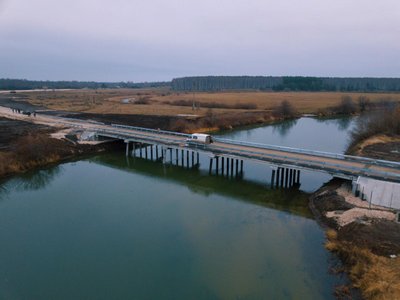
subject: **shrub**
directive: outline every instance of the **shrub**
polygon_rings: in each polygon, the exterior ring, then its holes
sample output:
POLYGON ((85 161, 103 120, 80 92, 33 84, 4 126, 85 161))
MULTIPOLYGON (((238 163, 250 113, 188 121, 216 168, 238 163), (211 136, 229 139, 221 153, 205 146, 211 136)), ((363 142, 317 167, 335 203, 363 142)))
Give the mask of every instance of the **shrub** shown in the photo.
POLYGON ((274 116, 284 118, 292 118, 297 116, 298 114, 296 110, 292 104, 289 101, 285 100, 283 101, 282 101, 280 105, 273 110, 273 112, 274 116))
POLYGON ((343 98, 342 99, 340 104, 335 108, 336 113, 341 114, 353 114, 357 112, 357 107, 350 96, 346 95, 341 97, 343 98))
POLYGON ((385 109, 380 111, 376 111, 367 115, 364 115, 357 119, 356 125, 351 133, 351 138, 350 147, 352 147, 359 142, 377 134, 396 135, 400 135, 400 107, 398 106, 393 109, 385 109))
POLYGON ((150 102, 149 98, 145 97, 141 97, 143 98, 140 98, 133 103, 135 104, 139 104, 146 105, 150 103, 150 102))

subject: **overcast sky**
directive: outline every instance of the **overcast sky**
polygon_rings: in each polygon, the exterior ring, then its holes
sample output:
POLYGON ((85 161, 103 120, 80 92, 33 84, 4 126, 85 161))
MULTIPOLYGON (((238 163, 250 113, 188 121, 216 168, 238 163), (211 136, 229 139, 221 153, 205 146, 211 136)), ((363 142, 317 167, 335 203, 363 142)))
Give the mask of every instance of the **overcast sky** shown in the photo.
POLYGON ((225 0, 112 0, 0 0, 0 77, 15 78, 59 80, 132 81, 149 81, 170 80, 175 77, 194 75, 280 75, 400 77, 400 0, 225 0))

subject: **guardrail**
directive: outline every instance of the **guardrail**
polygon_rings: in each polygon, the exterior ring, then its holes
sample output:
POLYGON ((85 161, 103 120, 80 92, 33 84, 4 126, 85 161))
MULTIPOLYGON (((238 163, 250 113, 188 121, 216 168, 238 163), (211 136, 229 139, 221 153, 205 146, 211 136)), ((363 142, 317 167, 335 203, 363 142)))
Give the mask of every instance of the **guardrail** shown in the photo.
POLYGON ((140 127, 123 125, 115 124, 111 124, 112 127, 118 128, 129 129, 139 131, 147 132, 157 134, 170 135, 174 136, 178 136, 187 138, 191 135, 177 132, 161 130, 158 130, 140 127))
MULTIPOLYGON (((155 138, 152 138, 151 136, 139 133, 135 134, 135 136, 141 140, 152 141, 150 142, 156 143, 158 142, 168 144, 172 143, 174 144, 178 144, 182 143, 182 140, 179 140, 166 137, 163 137, 163 140, 155 138)), ((133 137, 128 134, 130 133, 125 133, 117 130, 109 129, 97 129, 96 131, 99 133, 112 135, 116 136, 121 139, 129 139, 133 137)))
POLYGON ((248 142, 244 142, 233 140, 213 137, 214 141, 228 144, 245 146, 259 148, 264 149, 281 151, 299 154, 303 154, 323 157, 327 158, 331 158, 345 160, 350 161, 367 163, 380 166, 385 166, 395 168, 400 168, 400 163, 396 162, 389 161, 383 160, 379 160, 368 158, 341 154, 319 151, 302 149, 282 146, 271 145, 258 143, 248 142))

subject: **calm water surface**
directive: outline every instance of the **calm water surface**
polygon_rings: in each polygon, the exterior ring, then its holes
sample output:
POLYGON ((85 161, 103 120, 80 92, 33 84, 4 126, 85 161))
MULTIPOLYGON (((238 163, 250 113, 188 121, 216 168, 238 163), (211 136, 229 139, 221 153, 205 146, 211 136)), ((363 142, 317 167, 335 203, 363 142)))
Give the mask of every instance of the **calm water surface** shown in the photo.
MULTIPOLYGON (((319 173, 303 172, 301 190, 273 190, 268 188, 270 167, 245 163, 245 179, 239 180, 207 175, 208 158, 202 155, 200 168, 190 169, 132 158, 127 160, 123 152, 103 155, 14 178, 0 185, 0 299, 330 299, 335 285, 344 280, 328 272, 332 257, 323 247, 324 235, 307 208, 307 196, 302 190, 311 190, 325 180, 319 173)), ((337 152, 344 150, 351 121, 344 125, 336 120, 320 121, 303 118, 294 123, 257 128, 227 133, 224 137, 267 143, 337 152)))

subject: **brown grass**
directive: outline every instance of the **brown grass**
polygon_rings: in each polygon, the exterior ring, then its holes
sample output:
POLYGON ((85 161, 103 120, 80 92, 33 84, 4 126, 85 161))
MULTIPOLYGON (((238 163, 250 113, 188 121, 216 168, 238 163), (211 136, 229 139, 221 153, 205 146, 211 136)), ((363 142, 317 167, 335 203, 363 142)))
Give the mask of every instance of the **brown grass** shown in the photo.
POLYGON ((49 137, 48 134, 40 133, 35 134, 29 134, 15 140, 11 146, 13 151, 7 152, 0 152, 0 177, 8 176, 9 175, 22 172, 41 166, 59 161, 61 157, 65 157, 66 155, 71 153, 62 141, 56 140, 49 137))
POLYGON ((186 114, 205 115, 208 109, 207 105, 215 103, 220 107, 214 107, 214 114, 225 114, 233 111, 242 112, 247 110, 262 111, 271 111, 286 100, 300 113, 323 113, 339 106, 345 96, 349 96, 356 104, 360 97, 368 98, 368 103, 374 103, 389 100, 400 102, 400 93, 368 93, 316 92, 229 92, 216 92, 210 93, 204 92, 192 93, 178 93, 170 91, 166 88, 159 89, 126 89, 104 90, 76 90, 60 92, 43 92, 27 93, 29 102, 50 108, 71 111, 81 111, 93 113, 113 113, 120 114, 169 115, 186 114), (193 99, 200 106, 199 110, 192 110, 191 104, 186 106, 178 105, 184 103, 192 103, 193 99), (132 103, 124 104, 121 100, 130 98, 132 103), (136 100, 140 103, 141 99, 146 99, 145 104, 138 104, 136 100))
POLYGON ((338 240, 336 231, 332 230, 326 231, 327 240, 325 247, 329 250, 337 253, 344 263, 348 270, 349 275, 353 283, 353 286, 360 289, 365 299, 400 299, 400 258, 393 259, 373 254, 369 249, 361 248, 354 245, 348 242, 338 240))

